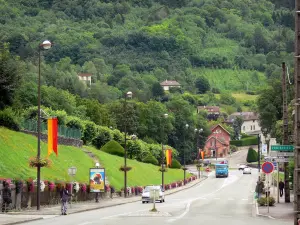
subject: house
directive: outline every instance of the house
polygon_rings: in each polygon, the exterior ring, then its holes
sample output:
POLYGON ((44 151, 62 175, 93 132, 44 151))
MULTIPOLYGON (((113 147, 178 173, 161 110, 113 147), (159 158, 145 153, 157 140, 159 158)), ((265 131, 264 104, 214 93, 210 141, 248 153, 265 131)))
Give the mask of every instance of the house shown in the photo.
POLYGON ((87 85, 91 86, 92 80, 92 74, 86 73, 80 73, 82 74, 78 74, 78 76, 79 80, 83 81, 87 83, 87 85))
POLYGON ((227 120, 227 123, 232 124, 237 116, 241 117, 243 121, 243 123, 241 127, 241 132, 247 134, 247 135, 251 135, 260 134, 261 132, 261 128, 259 124, 259 117, 257 113, 253 112, 237 112, 230 115, 227 120))
POLYGON ((219 118, 220 114, 220 108, 217 106, 198 106, 197 109, 197 113, 199 113, 201 111, 206 111, 207 113, 207 119, 210 120, 217 120, 219 118))
POLYGON ((162 82, 159 84, 163 87, 164 91, 169 91, 169 89, 175 87, 175 88, 179 88, 182 86, 176 81, 172 80, 170 81, 166 80, 162 82))
POLYGON ((218 124, 218 125, 212 127, 211 130, 212 133, 209 135, 206 141, 204 148, 204 150, 206 157, 216 157, 216 156, 221 158, 227 156, 230 150, 230 134, 222 125, 218 124))

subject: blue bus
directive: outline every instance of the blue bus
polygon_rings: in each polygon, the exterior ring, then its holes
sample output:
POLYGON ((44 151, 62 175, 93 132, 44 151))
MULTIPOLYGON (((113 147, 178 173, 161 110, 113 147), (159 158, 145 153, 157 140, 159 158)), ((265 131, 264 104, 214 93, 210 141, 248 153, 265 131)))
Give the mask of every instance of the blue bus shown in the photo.
POLYGON ((221 177, 228 177, 229 173, 229 171, 228 164, 215 164, 215 172, 216 178, 221 177))

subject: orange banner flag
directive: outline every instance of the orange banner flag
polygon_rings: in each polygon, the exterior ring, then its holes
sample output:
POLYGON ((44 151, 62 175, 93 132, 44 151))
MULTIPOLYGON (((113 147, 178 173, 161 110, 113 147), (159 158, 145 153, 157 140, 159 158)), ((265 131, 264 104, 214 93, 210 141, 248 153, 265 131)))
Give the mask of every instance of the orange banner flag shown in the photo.
POLYGON ((204 151, 201 151, 201 157, 203 161, 204 159, 204 151))
POLYGON ((48 119, 48 157, 53 151, 57 154, 55 155, 58 155, 57 141, 58 137, 58 129, 57 122, 58 122, 57 118, 50 118, 52 119, 48 119))
POLYGON ((171 166, 172 162, 172 151, 173 150, 170 149, 166 150, 166 162, 167 166, 171 166))

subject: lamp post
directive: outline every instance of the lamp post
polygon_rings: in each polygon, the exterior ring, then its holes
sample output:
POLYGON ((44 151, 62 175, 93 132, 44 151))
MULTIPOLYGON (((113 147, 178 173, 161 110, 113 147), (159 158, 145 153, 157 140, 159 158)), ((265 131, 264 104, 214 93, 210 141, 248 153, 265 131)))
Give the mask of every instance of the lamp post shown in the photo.
MULTIPOLYGON (((184 185, 186 185, 186 158, 185 160, 186 154, 186 139, 185 141, 186 137, 186 132, 184 132, 184 161, 183 159, 184 165, 184 169, 183 167, 184 173, 184 185)), ((189 124, 186 124, 185 127, 187 130, 189 128, 189 124)))
POLYGON ((168 118, 168 114, 164 114, 161 118, 161 141, 162 139, 161 143, 162 151, 161 153, 162 155, 161 159, 162 158, 161 164, 162 180, 162 187, 164 190, 164 174, 165 170, 164 161, 164 148, 163 144, 164 138, 164 119, 168 118))
POLYGON ((199 146, 199 138, 200 132, 201 134, 203 130, 202 128, 200 129, 195 128, 195 131, 194 129, 196 136, 196 151, 198 154, 198 164, 197 168, 198 172, 198 177, 200 180, 200 163, 199 148, 198 150, 199 146), (198 134, 199 132, 199 136, 198 134))
POLYGON ((127 195, 127 98, 132 98, 132 92, 128 91, 125 96, 124 107, 125 118, 124 129, 125 134, 124 153, 124 196, 126 199, 127 195))
MULTIPOLYGON (((39 162, 40 158, 40 151, 41 131, 41 51, 43 50, 47 50, 51 48, 52 44, 50 41, 46 40, 43 43, 38 46, 39 61, 38 70, 38 125, 37 123, 38 137, 37 155, 37 159, 39 162)), ((40 210, 40 191, 41 183, 40 185, 41 175, 41 168, 39 164, 37 166, 37 210, 40 210)))
MULTIPOLYGON (((96 192, 95 201, 97 204, 99 201, 99 192, 96 192)), ((95 163, 95 167, 98 168, 100 167, 100 165, 97 161, 97 163, 95 163)))
POLYGON ((260 134, 257 134, 258 144, 258 172, 260 175, 260 167, 261 155, 260 152, 261 154, 260 149, 260 140, 261 142, 260 134))

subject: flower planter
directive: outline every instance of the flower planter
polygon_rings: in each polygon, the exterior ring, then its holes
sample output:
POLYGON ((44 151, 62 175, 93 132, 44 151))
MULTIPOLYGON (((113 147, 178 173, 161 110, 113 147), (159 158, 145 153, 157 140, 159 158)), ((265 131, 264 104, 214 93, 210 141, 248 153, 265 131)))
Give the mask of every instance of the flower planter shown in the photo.
POLYGON ((119 170, 125 172, 126 171, 127 172, 131 170, 133 168, 131 167, 126 167, 122 166, 122 168, 121 166, 119 170))

